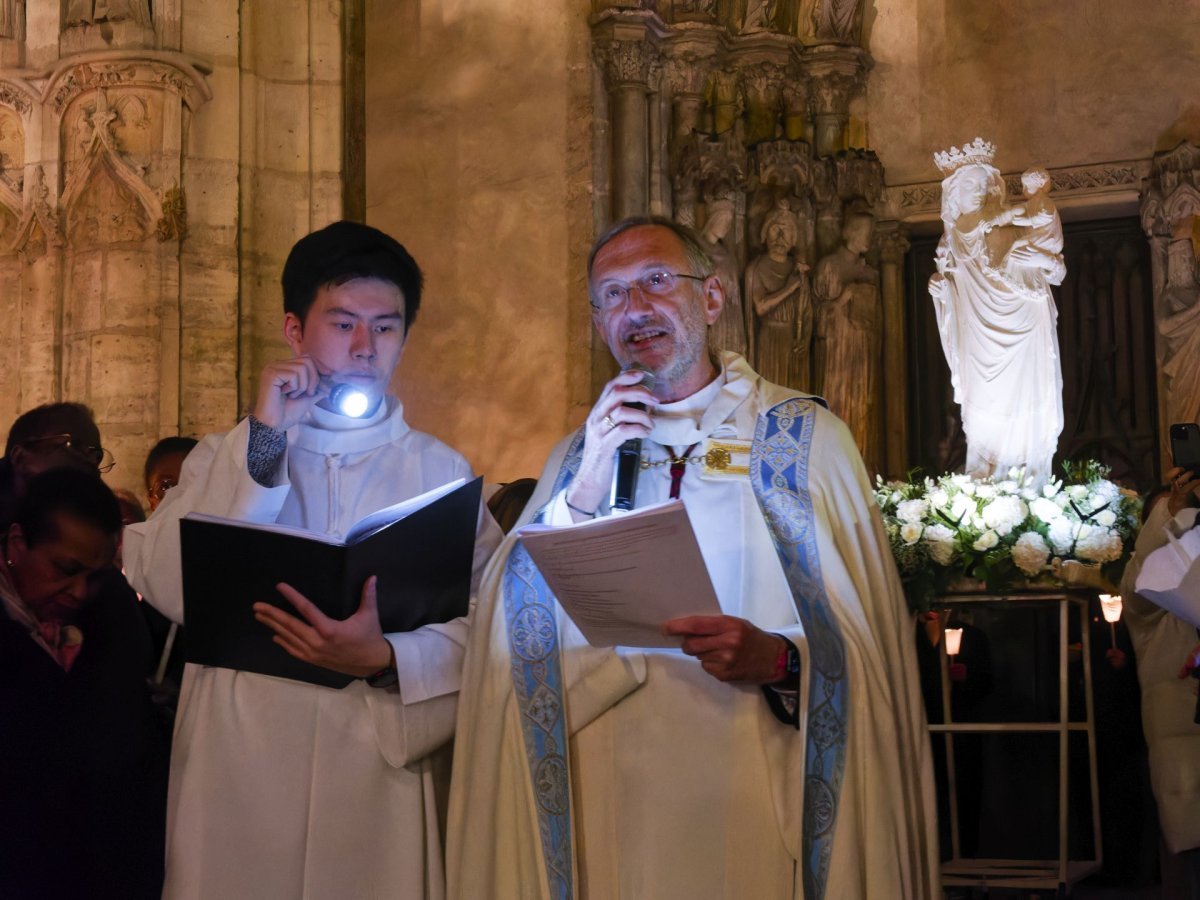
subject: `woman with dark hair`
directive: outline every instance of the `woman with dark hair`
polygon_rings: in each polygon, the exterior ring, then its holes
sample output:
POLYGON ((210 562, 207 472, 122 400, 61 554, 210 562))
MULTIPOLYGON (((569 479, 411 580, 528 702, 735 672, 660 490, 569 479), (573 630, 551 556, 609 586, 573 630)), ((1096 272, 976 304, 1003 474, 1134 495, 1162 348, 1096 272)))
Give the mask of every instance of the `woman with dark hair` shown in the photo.
POLYGON ((161 889, 166 776, 165 743, 150 708, 145 679, 153 659, 149 639, 137 607, 137 597, 112 566, 122 524, 117 499, 95 474, 58 468, 31 479, 18 503, 15 520, 3 537, 3 562, 0 566, 0 810, 0 883, 4 897, 157 897, 161 889))

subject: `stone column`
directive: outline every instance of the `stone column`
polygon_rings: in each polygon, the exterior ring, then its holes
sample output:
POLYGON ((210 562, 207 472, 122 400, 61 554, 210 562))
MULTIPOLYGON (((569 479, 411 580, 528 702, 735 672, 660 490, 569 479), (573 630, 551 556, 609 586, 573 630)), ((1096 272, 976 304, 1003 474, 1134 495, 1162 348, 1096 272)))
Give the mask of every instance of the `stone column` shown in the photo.
POLYGON ((881 404, 884 446, 881 456, 885 477, 902 477, 908 468, 907 339, 906 304, 904 285, 904 257, 910 245, 900 222, 880 222, 875 233, 879 249, 883 339, 882 382, 883 395, 881 404))
POLYGON ((648 100, 652 70, 658 59, 657 49, 650 42, 652 38, 646 26, 640 21, 628 22, 607 20, 596 44, 597 57, 603 69, 608 90, 611 133, 611 220, 616 221, 631 215, 645 214, 649 208, 650 152, 650 112, 648 100))
POLYGON ((1141 217, 1143 227, 1151 244, 1154 291, 1155 350, 1156 357, 1161 458, 1164 469, 1170 466, 1168 427, 1171 423, 1200 421, 1200 375, 1195 362, 1200 356, 1200 277, 1195 236, 1200 219, 1200 148, 1185 141, 1169 152, 1155 155, 1153 172, 1142 200, 1141 217))
POLYGON ((801 63, 812 84, 812 92, 815 103, 814 128, 814 152, 820 158, 847 148, 846 133, 849 116, 849 105, 854 94, 864 84, 866 73, 872 64, 869 54, 860 48, 826 45, 811 48, 801 59, 801 63))

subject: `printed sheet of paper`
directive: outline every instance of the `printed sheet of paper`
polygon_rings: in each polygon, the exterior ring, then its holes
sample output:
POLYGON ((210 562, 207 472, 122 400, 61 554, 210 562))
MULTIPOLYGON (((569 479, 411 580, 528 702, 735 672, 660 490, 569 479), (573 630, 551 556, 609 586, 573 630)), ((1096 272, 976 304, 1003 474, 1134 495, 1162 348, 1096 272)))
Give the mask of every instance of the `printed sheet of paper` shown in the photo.
POLYGON ((651 648, 680 647, 681 638, 663 636, 660 628, 665 620, 690 615, 720 615, 721 610, 685 508, 677 499, 618 516, 610 516, 561 527, 529 525, 518 532, 554 595, 591 645, 599 647, 620 646, 651 648))
POLYGON ((1137 580, 1136 590, 1149 600, 1196 627, 1200 627, 1200 528, 1193 528, 1178 538, 1168 534, 1168 543, 1147 556, 1137 580))

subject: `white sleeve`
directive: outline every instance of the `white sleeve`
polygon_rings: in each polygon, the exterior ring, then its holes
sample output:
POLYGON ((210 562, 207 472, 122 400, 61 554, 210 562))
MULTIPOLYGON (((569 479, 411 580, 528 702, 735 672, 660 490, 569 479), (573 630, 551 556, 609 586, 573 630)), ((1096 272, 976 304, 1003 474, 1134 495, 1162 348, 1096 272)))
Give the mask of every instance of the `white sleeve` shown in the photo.
POLYGON ((198 512, 266 524, 276 520, 289 492, 286 451, 280 466, 280 484, 268 488, 256 483, 247 471, 247 450, 249 438, 249 420, 245 419, 227 434, 210 436, 195 447, 185 460, 179 485, 168 491, 159 507, 146 522, 130 526, 125 529, 123 555, 126 577, 148 602, 174 622, 183 623, 183 612, 179 520, 189 513, 198 512))

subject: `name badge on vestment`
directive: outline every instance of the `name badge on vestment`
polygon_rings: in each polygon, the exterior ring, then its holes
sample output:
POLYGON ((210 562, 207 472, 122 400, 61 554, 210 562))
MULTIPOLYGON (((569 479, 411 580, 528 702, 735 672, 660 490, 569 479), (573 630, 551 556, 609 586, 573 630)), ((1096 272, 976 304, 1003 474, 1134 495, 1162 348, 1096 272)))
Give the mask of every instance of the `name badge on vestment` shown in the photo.
POLYGON ((706 438, 701 448, 704 462, 701 477, 706 480, 746 477, 749 473, 750 454, 752 442, 748 440, 706 438))

